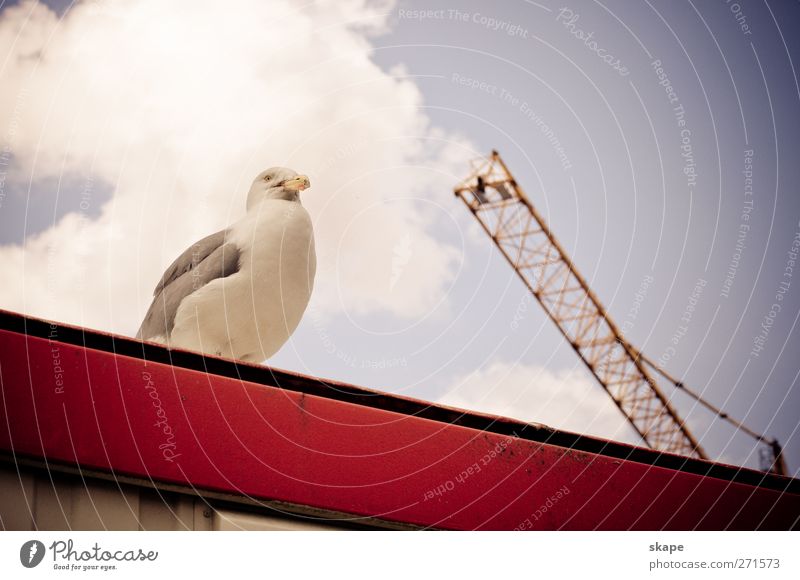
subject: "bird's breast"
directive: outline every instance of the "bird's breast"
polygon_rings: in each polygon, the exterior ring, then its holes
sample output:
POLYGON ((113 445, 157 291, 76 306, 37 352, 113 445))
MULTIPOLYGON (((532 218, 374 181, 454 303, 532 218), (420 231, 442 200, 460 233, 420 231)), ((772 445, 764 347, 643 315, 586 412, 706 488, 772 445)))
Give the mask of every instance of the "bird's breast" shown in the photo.
POLYGON ((312 222, 308 212, 298 203, 281 200, 268 200, 251 210, 246 218, 233 228, 231 240, 240 247, 240 270, 252 285, 253 298, 257 302, 264 300, 279 300, 286 307, 291 308, 294 303, 302 304, 303 311, 312 291, 316 267, 316 260, 312 222))

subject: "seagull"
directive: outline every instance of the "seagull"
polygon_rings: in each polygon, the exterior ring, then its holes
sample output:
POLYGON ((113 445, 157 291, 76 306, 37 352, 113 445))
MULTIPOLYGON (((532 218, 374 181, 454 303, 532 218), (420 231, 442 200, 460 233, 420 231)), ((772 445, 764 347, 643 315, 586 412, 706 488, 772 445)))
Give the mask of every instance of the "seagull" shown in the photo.
POLYGON ((309 179, 288 168, 274 167, 262 172, 255 178, 248 193, 245 216, 229 227, 199 240, 180 255, 166 270, 154 290, 154 298, 137 334, 137 338, 183 349, 250 362, 263 362, 277 352, 297 328, 311 296, 316 268, 316 258, 311 218, 300 202, 299 193, 311 186, 309 179))

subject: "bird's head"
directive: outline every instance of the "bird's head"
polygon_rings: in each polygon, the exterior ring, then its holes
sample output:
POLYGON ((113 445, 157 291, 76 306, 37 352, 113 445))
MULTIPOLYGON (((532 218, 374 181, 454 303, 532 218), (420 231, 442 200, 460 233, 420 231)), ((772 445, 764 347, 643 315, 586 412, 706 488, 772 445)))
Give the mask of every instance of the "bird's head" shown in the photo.
POLYGON ((281 167, 274 167, 261 172, 254 180, 248 193, 247 206, 248 210, 267 199, 299 202, 299 192, 311 187, 308 176, 300 175, 292 169, 281 167))

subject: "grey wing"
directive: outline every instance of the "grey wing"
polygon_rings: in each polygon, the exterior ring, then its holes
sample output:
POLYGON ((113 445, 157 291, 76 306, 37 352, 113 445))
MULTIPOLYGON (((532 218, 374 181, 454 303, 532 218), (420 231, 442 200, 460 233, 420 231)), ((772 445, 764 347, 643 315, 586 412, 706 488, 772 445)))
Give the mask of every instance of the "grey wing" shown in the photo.
POLYGON ((167 270, 155 290, 155 296, 137 334, 137 338, 146 339, 161 336, 167 338, 174 327, 176 313, 183 299, 213 280, 226 277, 239 271, 239 248, 232 242, 225 243, 225 230, 201 240, 185 251, 167 270), (218 243, 215 247, 210 244, 218 243))
POLYGON ((161 279, 153 291, 153 295, 157 296, 163 289, 166 286, 186 272, 194 268, 218 248, 224 244, 228 230, 221 230, 202 239, 196 242, 186 250, 177 258, 173 262, 165 271, 161 279))

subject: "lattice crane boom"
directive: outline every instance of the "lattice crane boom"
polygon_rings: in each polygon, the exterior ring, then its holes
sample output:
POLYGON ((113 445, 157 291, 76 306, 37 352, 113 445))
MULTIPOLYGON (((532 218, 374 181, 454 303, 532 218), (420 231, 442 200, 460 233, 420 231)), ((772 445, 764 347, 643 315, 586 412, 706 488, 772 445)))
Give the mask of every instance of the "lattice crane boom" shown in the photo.
POLYGON ((683 422, 645 366, 641 353, 625 339, 585 280, 578 271, 543 219, 517 183, 497 152, 493 151, 490 157, 474 162, 472 174, 455 188, 455 193, 467 206, 545 311, 644 441, 652 448, 682 455, 705 458, 705 453, 683 422))
POLYGON ((786 476, 787 470, 781 447, 777 440, 756 432, 704 399, 647 357, 626 340, 588 284, 578 271, 541 216, 519 186, 497 152, 493 151, 490 157, 474 161, 471 174, 455 188, 455 195, 463 201, 576 352, 646 444, 657 450, 706 459, 705 453, 670 403, 648 369, 660 375, 721 419, 765 445, 760 455, 762 469, 786 476))

